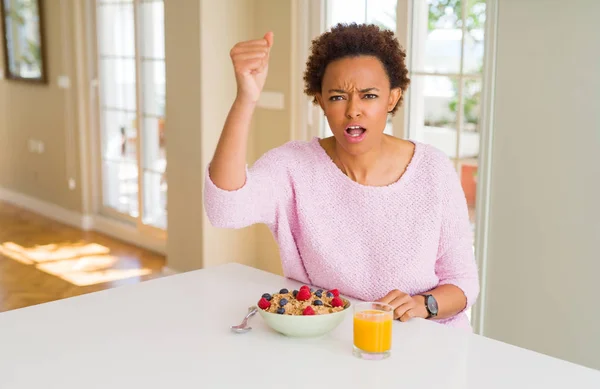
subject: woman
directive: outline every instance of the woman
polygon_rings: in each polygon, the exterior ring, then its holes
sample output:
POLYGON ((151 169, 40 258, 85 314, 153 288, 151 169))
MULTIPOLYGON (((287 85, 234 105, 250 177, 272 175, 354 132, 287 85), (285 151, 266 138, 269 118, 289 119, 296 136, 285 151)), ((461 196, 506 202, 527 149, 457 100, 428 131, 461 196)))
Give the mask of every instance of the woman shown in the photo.
POLYGON ((323 288, 336 288, 344 295, 367 301, 383 301, 393 306, 395 318, 405 321, 415 317, 428 318, 451 326, 472 329, 464 311, 473 304, 479 292, 478 274, 472 250, 472 240, 465 197, 454 169, 447 156, 429 145, 400 139, 384 134, 387 117, 396 111, 409 84, 404 53, 392 33, 371 25, 339 25, 318 37, 313 43, 305 75, 306 91, 323 110, 333 134, 330 138, 289 142, 266 153, 248 170, 246 163, 247 140, 251 118, 267 75, 270 50, 273 46, 274 34, 268 33, 261 39, 238 43, 231 50, 238 90, 207 173, 205 192, 205 208, 210 221, 216 227, 241 228, 257 223, 267 223, 278 244, 285 276, 323 288))

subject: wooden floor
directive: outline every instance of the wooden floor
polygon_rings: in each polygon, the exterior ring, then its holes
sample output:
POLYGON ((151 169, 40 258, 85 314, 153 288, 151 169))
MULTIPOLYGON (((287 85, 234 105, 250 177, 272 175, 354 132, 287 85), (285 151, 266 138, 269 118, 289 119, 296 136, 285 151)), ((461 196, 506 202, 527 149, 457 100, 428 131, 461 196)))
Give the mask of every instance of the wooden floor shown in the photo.
POLYGON ((0 201, 0 312, 24 307, 142 281, 162 276, 162 269, 165 265, 165 257, 121 242, 95 232, 87 232, 64 225, 0 201))

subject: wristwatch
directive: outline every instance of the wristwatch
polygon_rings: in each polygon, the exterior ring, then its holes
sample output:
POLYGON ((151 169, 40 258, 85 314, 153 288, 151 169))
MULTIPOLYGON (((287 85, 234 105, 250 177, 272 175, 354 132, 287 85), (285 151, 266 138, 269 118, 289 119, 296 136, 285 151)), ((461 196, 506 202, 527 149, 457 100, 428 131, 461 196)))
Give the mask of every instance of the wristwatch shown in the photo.
POLYGON ((436 317, 438 314, 438 305, 436 300, 433 295, 429 294, 422 295, 425 299, 425 306, 428 312, 428 316, 427 319, 431 318, 432 317, 436 317))

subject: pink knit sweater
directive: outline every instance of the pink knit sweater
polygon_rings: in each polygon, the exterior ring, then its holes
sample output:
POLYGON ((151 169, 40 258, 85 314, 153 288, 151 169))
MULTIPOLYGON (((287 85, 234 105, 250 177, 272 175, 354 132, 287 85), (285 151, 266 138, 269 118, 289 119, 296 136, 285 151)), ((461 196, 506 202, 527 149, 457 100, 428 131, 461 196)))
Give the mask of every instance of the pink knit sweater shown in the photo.
MULTIPOLYGON (((266 223, 278 243, 284 276, 322 288, 336 288, 344 295, 366 301, 373 301, 396 289, 412 295, 423 293, 443 284, 453 284, 462 289, 467 299, 466 309, 473 304, 479 292, 478 274, 472 247, 472 236, 465 197, 454 169, 447 156, 431 146, 416 141, 414 155, 402 178, 385 187, 365 186, 351 180, 332 161, 315 137, 310 141, 291 141, 264 154, 246 173, 246 184, 236 191, 225 191, 215 186, 207 172, 205 186, 205 206, 208 218, 213 226, 225 228, 241 228, 257 223, 266 223)), ((471 330, 464 310, 457 315, 438 322, 471 330)))

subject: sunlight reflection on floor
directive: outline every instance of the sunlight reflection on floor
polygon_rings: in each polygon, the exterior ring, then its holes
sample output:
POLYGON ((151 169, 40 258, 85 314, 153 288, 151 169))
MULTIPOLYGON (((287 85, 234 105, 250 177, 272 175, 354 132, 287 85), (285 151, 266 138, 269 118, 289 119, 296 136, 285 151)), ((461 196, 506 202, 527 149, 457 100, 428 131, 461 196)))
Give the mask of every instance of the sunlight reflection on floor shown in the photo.
POLYGON ((1 246, 0 244, 0 254, 10 258, 26 265, 31 265, 35 262, 28 258, 24 255, 18 252, 10 250, 11 249, 6 248, 6 244, 2 244, 1 246))
POLYGON ((42 271, 60 278, 77 286, 85 286, 143 276, 151 274, 153 270, 145 268, 119 268, 119 258, 110 254, 110 249, 99 244, 93 243, 86 244, 82 243, 67 243, 43 245, 37 245, 30 248, 26 248, 13 242, 6 242, 0 245, 0 254, 27 265, 31 265, 42 271))
POLYGON ((2 245, 8 249, 20 253, 38 263, 43 262, 60 260, 80 257, 87 255, 108 254, 111 250, 104 246, 95 243, 85 244, 52 244, 37 246, 30 248, 25 248, 13 242, 7 242, 2 245))

